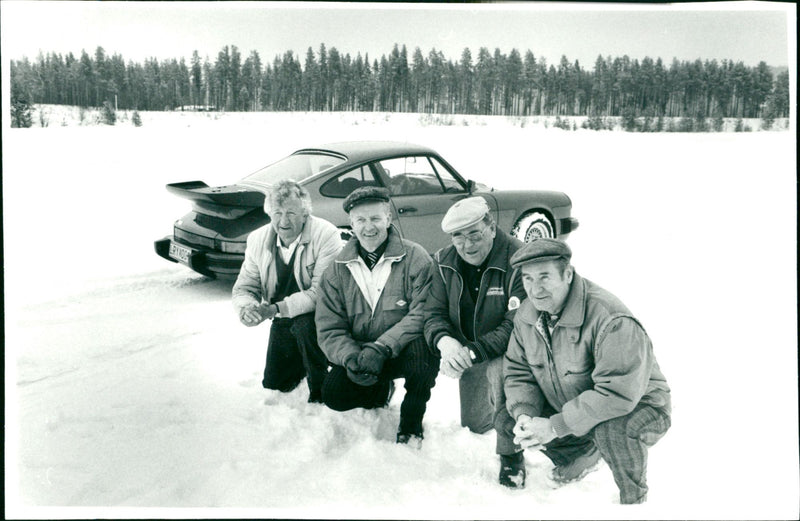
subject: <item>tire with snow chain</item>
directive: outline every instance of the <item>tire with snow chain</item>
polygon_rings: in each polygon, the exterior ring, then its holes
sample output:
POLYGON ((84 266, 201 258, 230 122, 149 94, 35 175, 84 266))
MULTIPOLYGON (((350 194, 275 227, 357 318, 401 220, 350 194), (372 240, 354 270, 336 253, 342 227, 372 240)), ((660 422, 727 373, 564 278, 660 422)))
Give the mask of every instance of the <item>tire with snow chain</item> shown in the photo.
POLYGON ((523 242, 526 243, 538 238, 555 238, 554 225, 544 213, 534 211, 524 215, 519 219, 512 229, 511 235, 523 242))

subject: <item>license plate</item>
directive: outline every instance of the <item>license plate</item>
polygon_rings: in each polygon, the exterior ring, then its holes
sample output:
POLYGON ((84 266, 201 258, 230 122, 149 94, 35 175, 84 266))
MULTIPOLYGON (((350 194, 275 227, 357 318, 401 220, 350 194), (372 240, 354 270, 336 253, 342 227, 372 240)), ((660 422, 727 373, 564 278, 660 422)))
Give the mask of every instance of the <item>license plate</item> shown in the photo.
POLYGON ((169 256, 179 261, 184 263, 188 263, 191 252, 190 249, 179 245, 171 241, 169 251, 169 256))

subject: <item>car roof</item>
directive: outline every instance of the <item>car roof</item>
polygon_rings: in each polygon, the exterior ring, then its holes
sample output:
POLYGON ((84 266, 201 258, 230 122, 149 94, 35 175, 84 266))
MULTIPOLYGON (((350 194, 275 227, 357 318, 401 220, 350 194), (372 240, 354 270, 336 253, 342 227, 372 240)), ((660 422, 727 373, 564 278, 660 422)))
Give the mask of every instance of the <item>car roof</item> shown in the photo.
POLYGON ((331 143, 309 148, 305 148, 295 151, 294 154, 317 151, 329 152, 345 156, 350 163, 392 156, 422 154, 431 154, 438 155, 433 149, 420 145, 408 143, 389 141, 352 141, 350 142, 343 142, 331 143))

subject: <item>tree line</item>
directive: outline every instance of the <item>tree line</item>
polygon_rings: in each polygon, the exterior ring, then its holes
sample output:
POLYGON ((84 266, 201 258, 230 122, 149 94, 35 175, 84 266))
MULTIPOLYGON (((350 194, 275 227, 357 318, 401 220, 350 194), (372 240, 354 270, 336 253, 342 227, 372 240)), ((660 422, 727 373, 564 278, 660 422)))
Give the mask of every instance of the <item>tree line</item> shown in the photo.
POLYGON ((194 51, 189 64, 184 58, 163 60, 147 59, 143 63, 125 62, 120 54, 107 55, 102 47, 97 47, 93 56, 83 51, 79 57, 50 52, 31 62, 27 57, 11 61, 10 73, 12 96, 36 103, 99 107, 105 103, 121 110, 177 110, 188 106, 223 111, 365 111, 530 116, 611 116, 771 118, 789 116, 789 71, 774 72, 763 60, 753 68, 732 60, 678 61, 665 65, 661 59, 598 56, 591 70, 563 56, 558 64, 549 64, 529 50, 522 54, 515 48, 507 54, 481 47, 475 59, 466 47, 457 62, 446 58, 442 52, 432 48, 426 56, 417 46, 409 59, 406 46, 395 45, 390 53, 370 62, 369 54, 352 56, 321 44, 316 52, 309 46, 303 61, 290 50, 264 64, 256 50, 244 58, 236 46, 224 46, 213 62, 194 51))

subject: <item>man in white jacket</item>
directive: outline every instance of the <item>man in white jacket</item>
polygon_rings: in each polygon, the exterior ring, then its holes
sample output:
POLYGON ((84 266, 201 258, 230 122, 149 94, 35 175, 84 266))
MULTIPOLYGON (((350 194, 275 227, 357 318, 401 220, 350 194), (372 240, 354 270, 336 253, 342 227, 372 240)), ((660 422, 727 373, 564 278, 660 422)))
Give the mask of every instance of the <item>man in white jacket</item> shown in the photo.
POLYGON ((343 243, 338 229, 328 221, 311 215, 311 202, 309 193, 297 183, 287 180, 276 185, 265 198, 264 209, 271 219, 271 223, 256 230, 248 236, 244 262, 233 289, 233 304, 243 324, 251 328, 268 319, 272 321, 262 383, 263 387, 288 392, 295 388, 306 375, 309 388, 309 402, 321 402, 321 386, 327 372, 328 361, 318 344, 314 319, 319 283, 323 273, 340 251, 343 243))

